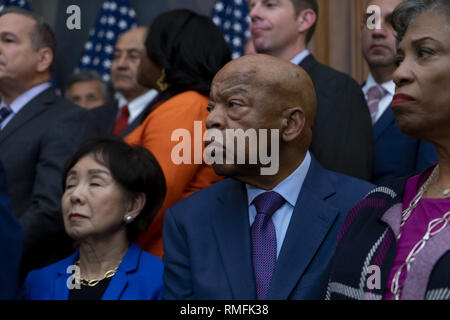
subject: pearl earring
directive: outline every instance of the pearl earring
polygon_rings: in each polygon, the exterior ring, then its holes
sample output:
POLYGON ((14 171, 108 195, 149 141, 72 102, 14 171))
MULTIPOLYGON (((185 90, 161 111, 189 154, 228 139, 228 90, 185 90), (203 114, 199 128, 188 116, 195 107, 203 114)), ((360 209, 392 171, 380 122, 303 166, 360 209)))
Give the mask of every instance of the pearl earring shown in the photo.
POLYGON ((135 219, 130 215, 126 215, 128 216, 125 216, 124 220, 126 224, 132 223, 131 222, 135 219))

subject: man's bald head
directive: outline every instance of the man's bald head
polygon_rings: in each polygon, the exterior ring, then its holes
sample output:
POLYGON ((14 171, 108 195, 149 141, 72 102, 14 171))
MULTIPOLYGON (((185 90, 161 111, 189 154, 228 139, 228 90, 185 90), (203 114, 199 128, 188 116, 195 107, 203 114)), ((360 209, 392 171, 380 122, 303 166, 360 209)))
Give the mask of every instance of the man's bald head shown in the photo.
POLYGON ((272 98, 273 103, 265 105, 275 111, 283 112, 294 107, 300 107, 304 112, 306 123, 306 127, 311 128, 314 121, 316 110, 316 96, 314 87, 311 79, 307 73, 300 67, 287 61, 271 56, 263 54, 256 54, 241 57, 230 62, 219 71, 213 81, 213 85, 218 82, 239 82, 244 85, 256 87, 258 92, 264 92, 267 96, 272 98))

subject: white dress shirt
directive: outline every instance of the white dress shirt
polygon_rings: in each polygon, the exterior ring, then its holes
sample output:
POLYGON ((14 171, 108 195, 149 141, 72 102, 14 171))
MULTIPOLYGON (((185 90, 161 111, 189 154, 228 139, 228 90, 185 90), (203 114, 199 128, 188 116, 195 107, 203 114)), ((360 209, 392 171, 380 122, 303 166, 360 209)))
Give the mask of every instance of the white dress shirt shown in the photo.
POLYGON ((118 99, 118 104, 119 108, 118 112, 117 117, 119 116, 123 107, 127 105, 129 110, 129 115, 128 124, 132 123, 143 111, 149 104, 158 94, 158 91, 154 89, 147 90, 147 92, 136 98, 130 102, 127 101, 123 95, 119 92, 116 93, 116 99, 118 99))

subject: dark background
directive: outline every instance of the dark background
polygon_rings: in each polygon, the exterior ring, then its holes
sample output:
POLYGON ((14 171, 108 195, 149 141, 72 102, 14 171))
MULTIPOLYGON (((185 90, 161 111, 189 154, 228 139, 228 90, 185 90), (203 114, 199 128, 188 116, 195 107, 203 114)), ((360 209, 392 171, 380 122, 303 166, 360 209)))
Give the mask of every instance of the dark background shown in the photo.
MULTIPOLYGON (((72 73, 74 69, 79 63, 85 43, 89 37, 89 30, 94 26, 101 7, 105 0, 28 0, 32 6, 34 11, 44 16, 54 29, 57 41, 56 68, 55 78, 59 86, 63 88, 67 79, 72 73), (66 21, 69 16, 66 12, 67 7, 74 4, 81 8, 81 30, 68 30, 66 26, 66 21)), ((188 8, 200 13, 210 16, 214 0, 130 0, 130 4, 135 10, 137 15, 136 19, 138 24, 148 26, 156 16, 165 11, 180 8, 188 8)))

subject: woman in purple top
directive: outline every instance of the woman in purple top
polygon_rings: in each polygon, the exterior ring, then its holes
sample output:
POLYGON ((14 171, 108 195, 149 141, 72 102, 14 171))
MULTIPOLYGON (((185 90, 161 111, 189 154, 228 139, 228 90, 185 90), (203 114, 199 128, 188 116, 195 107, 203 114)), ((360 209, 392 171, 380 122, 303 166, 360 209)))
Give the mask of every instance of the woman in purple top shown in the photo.
POLYGON ((398 42, 397 53, 397 68, 394 74, 396 92, 391 106, 401 131, 411 136, 429 141, 435 146, 438 154, 438 164, 415 176, 397 180, 375 189, 351 211, 338 238, 338 245, 331 264, 326 299, 383 299, 387 300, 450 299, 450 96, 449 92, 450 74, 450 0, 408 0, 397 7, 392 14, 392 24, 397 33, 398 42))

